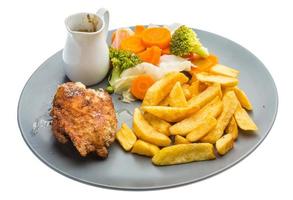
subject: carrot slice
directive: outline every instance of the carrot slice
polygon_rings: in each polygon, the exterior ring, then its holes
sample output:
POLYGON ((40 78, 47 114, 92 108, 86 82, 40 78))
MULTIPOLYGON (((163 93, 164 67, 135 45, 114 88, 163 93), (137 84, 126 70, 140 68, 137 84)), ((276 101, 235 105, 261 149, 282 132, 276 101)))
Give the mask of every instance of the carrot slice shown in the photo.
POLYGON ((155 82, 153 78, 151 76, 147 75, 139 75, 138 77, 133 80, 131 86, 130 90, 133 96, 137 98, 138 99, 143 100, 144 96, 145 96, 146 92, 151 85, 155 82))
POLYGON ((135 36, 131 36, 123 40, 122 41, 120 47, 121 49, 133 52, 133 53, 137 53, 141 52, 146 49, 145 48, 144 43, 143 45, 141 38, 139 36, 133 35, 135 36))
POLYGON ((191 53, 191 54, 184 58, 187 58, 189 61, 194 62, 197 60, 201 59, 202 57, 195 53, 191 53))
POLYGON ((134 31, 136 35, 138 35, 142 34, 142 33, 145 29, 146 28, 142 25, 137 25, 136 24, 135 29, 134 31))
POLYGON ((144 51, 138 54, 138 55, 141 59, 142 60, 145 62, 147 62, 151 63, 155 65, 159 64, 160 60, 161 53, 162 51, 159 47, 155 46, 151 46, 153 47, 148 48, 144 51))
POLYGON ((171 34, 169 30, 165 28, 161 27, 151 27, 153 28, 148 28, 142 32, 142 40, 145 45, 145 46, 149 47, 153 46, 157 46, 161 48, 162 49, 169 47, 171 38, 171 34))
POLYGON ((111 46, 114 48, 119 49, 122 41, 127 38, 131 36, 131 35, 135 33, 133 33, 126 29, 119 29, 115 31, 112 35, 112 42, 111 46))
POLYGON ((162 50, 162 55, 166 55, 164 54, 170 55, 170 48, 168 47, 162 50))
POLYGON ((197 59, 192 61, 197 67, 196 68, 192 68, 191 70, 196 73, 199 72, 207 71, 209 69, 214 65, 218 63, 218 58, 214 55, 209 55, 208 57, 204 58, 197 59))

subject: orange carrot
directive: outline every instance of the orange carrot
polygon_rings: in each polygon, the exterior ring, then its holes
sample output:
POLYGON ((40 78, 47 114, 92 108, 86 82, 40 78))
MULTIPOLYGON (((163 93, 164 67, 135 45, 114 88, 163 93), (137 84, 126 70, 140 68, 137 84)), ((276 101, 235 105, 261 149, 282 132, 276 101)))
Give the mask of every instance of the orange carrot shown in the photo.
POLYGON ((113 33, 112 36, 112 42, 111 46, 114 48, 119 49, 122 41, 127 38, 131 36, 131 32, 130 32, 126 29, 119 29, 113 33))
POLYGON ((151 46, 153 47, 148 48, 144 51, 138 54, 138 55, 143 61, 151 63, 155 65, 159 64, 160 60, 161 53, 162 51, 159 47, 155 46, 151 46))
POLYGON ((149 87, 155 82, 153 78, 151 76, 147 75, 143 74, 145 75, 140 75, 132 81, 132 82, 130 90, 133 96, 141 100, 143 100, 144 97, 149 87))
POLYGON ((136 24, 135 29, 134 31, 136 35, 138 35, 142 34, 142 33, 145 29, 146 28, 142 25, 137 25, 136 24))
POLYGON ((214 65, 218 63, 218 58, 214 55, 209 55, 208 57, 204 58, 197 59, 192 61, 197 67, 195 68, 190 69, 195 73, 200 72, 206 71, 214 65))
POLYGON ((194 62, 192 61, 196 62, 194 61, 201 59, 202 57, 195 53, 192 53, 186 57, 188 60, 194 62))
POLYGON ((121 49, 133 52, 133 53, 137 53, 141 52, 146 49, 145 48, 144 43, 143 45, 141 38, 139 36, 133 35, 135 36, 131 36, 123 40, 122 41, 120 47, 121 49))
POLYGON ((170 48, 168 47, 162 50, 162 55, 166 55, 164 54, 170 55, 170 48))
POLYGON ((171 38, 171 34, 169 30, 165 28, 161 27, 155 27, 151 28, 148 28, 142 32, 142 40, 143 42, 147 47, 156 46, 160 47, 162 49, 169 47, 171 38))

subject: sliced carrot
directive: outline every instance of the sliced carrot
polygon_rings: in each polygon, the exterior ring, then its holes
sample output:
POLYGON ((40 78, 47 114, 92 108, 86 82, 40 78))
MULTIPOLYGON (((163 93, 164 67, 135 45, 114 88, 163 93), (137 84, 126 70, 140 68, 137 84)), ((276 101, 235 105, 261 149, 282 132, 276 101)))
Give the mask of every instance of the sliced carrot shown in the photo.
POLYGON ((142 25, 137 25, 136 24, 135 29, 134 31, 136 35, 138 35, 142 34, 142 33, 146 28, 142 25))
POLYGON ((218 58, 214 55, 209 55, 208 57, 204 58, 197 59, 192 61, 197 67, 195 69, 193 66, 191 70, 196 73, 199 72, 207 71, 209 69, 214 65, 218 63, 218 58))
POLYGON ((126 29, 119 29, 113 33, 112 36, 112 42, 111 46, 114 48, 119 49, 122 41, 127 38, 131 36, 131 32, 130 32, 126 29))
POLYGON ((186 57, 189 61, 194 61, 194 62, 202 58, 202 57, 195 53, 192 53, 186 57))
POLYGON ((151 76, 147 75, 139 75, 138 77, 133 80, 131 86, 130 90, 133 96, 137 98, 138 99, 143 100, 146 93, 150 86, 155 82, 153 78, 151 76))
POLYGON ((162 51, 159 47, 155 46, 151 46, 153 47, 148 48, 144 51, 138 54, 138 55, 141 59, 142 60, 145 62, 147 62, 151 63, 155 65, 159 64, 160 60, 161 53, 162 51))
POLYGON ((149 47, 153 46, 157 46, 161 48, 162 49, 169 47, 171 38, 171 34, 169 30, 165 28, 161 27, 151 27, 153 28, 148 28, 142 32, 142 40, 145 45, 145 46, 149 47))
POLYGON ((133 52, 133 53, 137 53, 141 52, 146 49, 145 48, 144 43, 143 45, 141 38, 139 36, 133 35, 135 36, 131 36, 123 40, 122 41, 120 47, 121 49, 133 52))
POLYGON ((162 54, 164 55, 168 54, 166 55, 170 55, 170 48, 168 48, 170 47, 166 48, 162 50, 162 54))

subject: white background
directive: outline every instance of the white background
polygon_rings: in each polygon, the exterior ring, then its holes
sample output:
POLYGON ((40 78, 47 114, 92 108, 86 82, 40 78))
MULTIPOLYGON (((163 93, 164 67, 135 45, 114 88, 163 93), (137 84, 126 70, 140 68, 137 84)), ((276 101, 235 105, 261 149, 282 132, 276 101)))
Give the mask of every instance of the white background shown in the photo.
POLYGON ((227 0, 213 1, 207 0, 195 1, 179 0, 175 1, 171 0, 87 0, 58 0, 36 1, 28 0, 22 1, 11 0, 1 1, 0 10, 0 77, 1 84, 0 125, 0 161, 0 199, 90 199, 115 198, 130 199, 134 198, 145 199, 181 199, 185 198, 202 199, 255 199, 259 198, 264 199, 292 199, 292 189, 293 169, 292 160, 293 154, 291 145, 293 137, 292 126, 292 85, 293 33, 292 28, 293 8, 288 1, 255 1, 247 0, 243 1, 227 0), (237 42, 252 51, 264 63, 271 73, 277 85, 279 96, 279 110, 276 122, 269 135, 256 151, 239 164, 220 174, 206 180, 189 185, 172 189, 141 192, 117 191, 90 186, 74 181, 59 174, 49 168, 36 158, 25 144, 18 129, 16 117, 17 102, 22 88, 29 77, 38 66, 47 58, 63 47, 66 34, 64 23, 64 18, 73 13, 83 11, 95 12, 100 7, 107 7, 111 13, 110 28, 140 24, 168 24, 172 22, 177 22, 225 36, 237 42))

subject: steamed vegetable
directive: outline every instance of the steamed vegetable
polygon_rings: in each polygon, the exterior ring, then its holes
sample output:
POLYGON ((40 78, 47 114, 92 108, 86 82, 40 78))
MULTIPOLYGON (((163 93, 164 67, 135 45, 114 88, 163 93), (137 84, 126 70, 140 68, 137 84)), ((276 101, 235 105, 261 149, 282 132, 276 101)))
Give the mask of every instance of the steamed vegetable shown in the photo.
POLYGON ((143 34, 143 32, 146 28, 142 25, 136 25, 134 31, 136 35, 140 35, 142 32, 143 34))
POLYGON ((176 30, 172 36, 171 41, 170 48, 171 54, 172 54, 183 57, 188 56, 193 53, 195 53, 203 57, 207 57, 209 54, 206 48, 204 48, 197 37, 196 33, 191 29, 186 26, 182 25, 176 30))
POLYGON ((141 37, 140 37, 136 35, 132 35, 134 36, 130 36, 123 40, 122 41, 120 47, 122 50, 126 50, 134 53, 138 53, 144 51, 145 49, 145 47, 143 43, 142 42, 141 37))
POLYGON ((171 55, 164 55, 160 57, 160 62, 158 66, 156 66, 150 63, 144 62, 139 64, 134 67, 130 68, 126 70, 121 74, 121 78, 124 78, 130 76, 134 76, 144 74, 150 75, 154 80, 158 80, 160 79, 166 74, 170 72, 190 71, 191 67, 193 64, 189 61, 183 58, 177 56, 171 55))
POLYGON ((117 29, 112 35, 112 42, 111 47, 118 49, 119 49, 122 41, 127 38, 135 34, 131 29, 127 28, 119 28, 121 29, 117 29))
MULTIPOLYGON (((110 85, 115 91, 115 87, 113 87, 114 83, 120 78, 121 73, 125 70, 133 67, 140 63, 141 63, 141 59, 136 55, 133 53, 123 50, 119 50, 112 48, 110 48, 110 60, 112 67, 112 72, 109 81, 110 85)), ((109 86, 107 89, 111 89, 109 86)))
POLYGON ((169 30, 167 28, 161 27, 155 27, 151 28, 148 28, 142 32, 142 40, 145 46, 149 47, 153 46, 157 46, 161 48, 162 49, 166 48, 169 46, 171 38, 171 34, 169 30))
POLYGON ((138 99, 143 100, 144 97, 146 92, 149 88, 155 81, 154 80, 151 76, 143 74, 136 77, 132 82, 130 90, 133 96, 137 98, 138 99))
POLYGON ((214 55, 210 54, 210 55, 204 58, 200 57, 202 58, 197 59, 192 61, 192 63, 196 65, 197 67, 192 68, 191 71, 194 72, 198 73, 199 72, 207 71, 212 67, 217 64, 218 64, 218 58, 214 55))
POLYGON ((160 58, 162 50, 158 47, 157 46, 153 46, 149 48, 148 48, 144 51, 138 54, 138 55, 141 59, 142 60, 145 62, 151 63, 155 65, 158 65, 160 61, 160 58))

